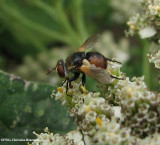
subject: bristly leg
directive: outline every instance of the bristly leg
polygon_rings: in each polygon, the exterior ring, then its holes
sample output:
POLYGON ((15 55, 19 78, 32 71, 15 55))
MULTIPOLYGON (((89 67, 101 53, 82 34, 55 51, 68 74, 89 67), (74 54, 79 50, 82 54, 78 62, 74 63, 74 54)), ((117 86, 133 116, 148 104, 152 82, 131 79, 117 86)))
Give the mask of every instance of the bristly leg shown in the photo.
POLYGON ((80 73, 75 73, 73 77, 70 79, 68 78, 64 81, 66 82, 67 80, 66 93, 68 96, 67 91, 68 93, 68 88, 71 87, 72 87, 71 82, 75 80, 79 77, 80 73))
POLYGON ((120 80, 124 80, 124 78, 120 78, 112 75, 110 75, 110 77, 120 80))
POLYGON ((67 94, 68 93, 68 83, 67 81, 66 88, 66 93, 68 96, 69 94, 67 94))
POLYGON ((86 82, 86 76, 83 72, 82 79, 82 85, 84 86, 86 82))
POLYGON ((62 87, 64 84, 64 82, 65 84, 68 78, 66 78, 62 83, 62 87))
POLYGON ((112 59, 106 58, 107 62, 108 61, 114 62, 120 64, 122 63, 118 61, 112 59))

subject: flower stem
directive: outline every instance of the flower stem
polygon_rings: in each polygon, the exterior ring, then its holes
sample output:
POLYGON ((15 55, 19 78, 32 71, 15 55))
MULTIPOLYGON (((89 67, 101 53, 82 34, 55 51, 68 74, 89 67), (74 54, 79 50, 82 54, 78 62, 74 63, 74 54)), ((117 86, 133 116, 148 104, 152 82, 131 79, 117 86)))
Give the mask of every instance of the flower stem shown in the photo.
POLYGON ((149 44, 146 40, 142 40, 142 47, 143 45, 142 52, 142 73, 145 77, 145 81, 148 87, 150 88, 151 82, 150 65, 150 64, 147 57, 147 54, 149 51, 148 47, 149 49, 149 44))

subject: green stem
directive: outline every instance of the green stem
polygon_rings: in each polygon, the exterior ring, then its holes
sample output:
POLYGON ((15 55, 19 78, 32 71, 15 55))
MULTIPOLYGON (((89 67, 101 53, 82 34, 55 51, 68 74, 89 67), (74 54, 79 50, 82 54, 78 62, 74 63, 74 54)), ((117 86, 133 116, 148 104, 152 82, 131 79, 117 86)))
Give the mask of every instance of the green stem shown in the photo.
POLYGON ((145 81, 148 87, 150 88, 151 82, 150 66, 150 64, 147 57, 147 53, 149 52, 149 44, 146 40, 142 40, 142 46, 143 44, 142 53, 142 73, 145 77, 145 81))

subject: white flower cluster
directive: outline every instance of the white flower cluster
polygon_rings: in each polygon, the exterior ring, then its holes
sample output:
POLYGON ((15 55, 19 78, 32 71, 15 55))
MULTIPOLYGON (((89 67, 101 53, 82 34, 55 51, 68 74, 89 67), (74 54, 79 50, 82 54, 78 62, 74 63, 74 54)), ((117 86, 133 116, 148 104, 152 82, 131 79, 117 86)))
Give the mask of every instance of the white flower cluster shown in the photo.
POLYGON ((72 131, 67 134, 63 136, 58 135, 60 134, 55 134, 48 132, 50 131, 44 131, 47 133, 44 133, 38 134, 34 132, 34 133, 37 137, 37 138, 33 143, 32 141, 32 145, 84 145, 84 142, 82 140, 82 134, 78 131, 72 131))
POLYGON ((155 54, 153 55, 149 55, 148 53, 149 61, 150 62, 155 64, 155 68, 160 69, 160 50, 155 54))
POLYGON ((73 116, 75 122, 78 126, 78 129, 81 130, 84 135, 88 135, 91 143, 104 144, 113 144, 113 142, 116 144, 121 144, 123 141, 129 144, 133 142, 138 139, 134 137, 137 136, 140 138, 143 138, 160 130, 160 122, 159 118, 160 114, 160 106, 160 96, 153 92, 149 91, 144 81, 144 77, 138 78, 134 78, 131 82, 129 78, 125 78, 120 71, 121 65, 117 63, 109 61, 107 71, 113 75, 120 77, 125 79, 123 80, 113 79, 112 83, 108 85, 99 84, 99 88, 101 88, 104 92, 101 98, 99 93, 89 92, 79 84, 74 82, 72 84, 72 88, 70 88, 68 92, 71 96, 66 96, 66 87, 65 85, 59 88, 57 94, 53 93, 57 99, 61 100, 63 104, 67 105, 71 116, 73 116), (120 116, 117 116, 114 109, 114 105, 118 105, 121 110, 120 116), (124 131, 125 129, 127 136, 124 141, 121 131, 124 131), (113 132, 114 130, 111 126, 118 127, 117 131, 113 132), (104 134, 106 136, 104 139, 104 134), (112 137, 109 135, 113 135, 112 137))
POLYGON ((107 144, 111 145, 114 144, 131 143, 133 140, 131 136, 130 135, 130 129, 125 128, 121 128, 119 121, 122 120, 121 115, 119 108, 116 107, 109 104, 108 103, 104 98, 100 97, 100 93, 96 93, 90 92, 83 90, 83 94, 81 91, 80 93, 81 84, 80 84, 73 82, 72 84, 72 88, 68 90, 71 95, 72 93, 72 97, 65 94, 65 85, 60 88, 58 88, 59 91, 55 94, 56 98, 61 100, 63 104, 65 104, 68 106, 70 115, 74 117, 74 121, 78 126, 78 130, 81 130, 84 135, 87 136, 90 143, 101 145, 99 144, 107 144), (70 97, 70 99, 67 98, 70 97))
POLYGON ((136 103, 140 101, 147 102, 149 101, 150 104, 154 104, 158 102, 159 102, 159 100, 156 95, 156 94, 148 90, 148 89, 144 81, 144 77, 138 78, 134 77, 132 80, 134 81, 130 81, 128 78, 125 80, 119 80, 117 84, 114 87, 116 91, 115 92, 115 101, 118 101, 116 102, 120 104, 118 105, 129 106, 135 108, 136 103))
MULTIPOLYGON (((114 79, 110 84, 105 85, 99 84, 99 88, 102 89, 103 93, 95 92, 95 93, 87 91, 80 83, 72 82, 68 91, 69 96, 66 93, 66 84, 59 88, 57 93, 53 92, 52 97, 55 96, 56 100, 62 100, 62 105, 66 105, 70 114, 73 118, 75 123, 77 124, 77 128, 84 136, 84 141, 86 145, 96 144, 99 145, 125 145, 123 144, 132 145, 139 145, 144 143, 148 140, 155 145, 160 144, 160 142, 157 138, 160 132, 160 94, 157 94, 154 92, 149 91, 144 81, 144 77, 138 78, 134 78, 131 82, 128 77, 126 79, 120 71, 121 64, 113 62, 109 62, 107 70, 109 73, 118 77, 123 78, 123 80, 114 79)), ((65 136, 65 138, 61 137, 60 143, 64 138, 64 142, 70 143, 70 139, 65 136)), ((53 139, 53 134, 49 133, 52 137, 53 139)), ((49 136, 43 138, 44 140, 49 136)), ((43 137, 44 134, 40 135, 43 137)))
POLYGON ((139 145, 159 145, 160 143, 160 134, 156 133, 152 136, 146 137, 145 139, 141 140, 139 140, 139 145))
POLYGON ((56 99, 60 99, 62 102, 62 104, 64 104, 68 106, 70 115, 73 116, 74 116, 74 120, 78 125, 79 129, 82 130, 83 134, 87 134, 91 135, 95 133, 97 127, 102 126, 102 122, 109 122, 109 120, 114 114, 114 112, 110 105, 108 104, 104 98, 100 97, 100 93, 97 93, 89 92, 82 87, 81 84, 80 84, 73 82, 72 85, 72 87, 68 92, 71 96, 66 95, 66 87, 65 85, 59 88, 58 87, 58 91, 56 94, 52 94, 56 96, 56 99), (79 90, 81 90, 85 93, 83 93, 79 90))
POLYGON ((139 34, 141 38, 151 38, 155 41, 159 42, 160 35, 159 28, 160 24, 159 20, 160 14, 160 1, 158 0, 140 0, 139 2, 141 6, 141 10, 139 14, 138 12, 135 16, 131 17, 127 23, 129 27, 129 32, 126 34, 131 35, 138 33, 139 34))
POLYGON ((149 91, 145 83, 144 82, 144 77, 140 77, 142 78, 133 78, 133 82, 129 81, 129 79, 123 80, 119 80, 117 84, 114 87, 114 102, 121 106, 122 108, 122 112, 124 119, 123 124, 125 124, 125 126, 130 126, 132 135, 135 135, 143 138, 149 134, 156 132, 160 129, 160 122, 159 118, 160 114, 160 110, 156 109, 160 107, 160 96, 157 94, 153 92, 149 91))
POLYGON ((106 144, 111 145, 115 145, 128 144, 128 145, 133 143, 135 139, 134 137, 131 137, 130 133, 130 129, 126 128, 120 128, 120 124, 115 121, 115 119, 112 119, 111 121, 102 127, 96 132, 92 138, 92 143, 99 145, 99 144, 103 145, 106 144))

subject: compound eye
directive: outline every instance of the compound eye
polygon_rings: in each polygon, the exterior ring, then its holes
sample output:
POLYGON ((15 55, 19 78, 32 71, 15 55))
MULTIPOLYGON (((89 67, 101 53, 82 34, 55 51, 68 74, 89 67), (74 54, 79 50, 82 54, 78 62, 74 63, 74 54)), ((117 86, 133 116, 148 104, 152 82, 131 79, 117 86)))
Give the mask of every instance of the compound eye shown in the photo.
POLYGON ((63 65, 60 63, 58 63, 57 66, 57 71, 59 76, 63 78, 64 76, 65 78, 65 73, 63 65))

